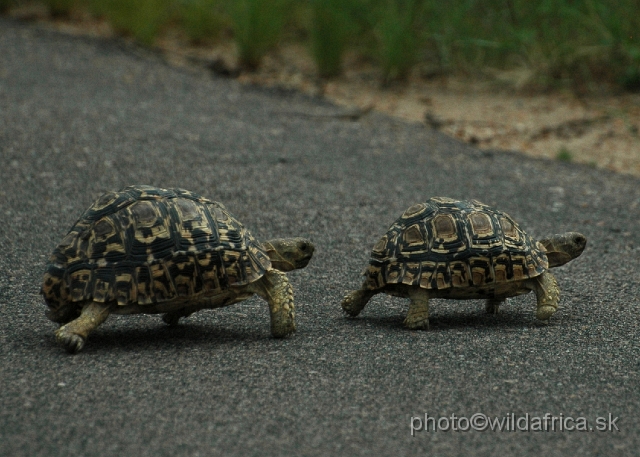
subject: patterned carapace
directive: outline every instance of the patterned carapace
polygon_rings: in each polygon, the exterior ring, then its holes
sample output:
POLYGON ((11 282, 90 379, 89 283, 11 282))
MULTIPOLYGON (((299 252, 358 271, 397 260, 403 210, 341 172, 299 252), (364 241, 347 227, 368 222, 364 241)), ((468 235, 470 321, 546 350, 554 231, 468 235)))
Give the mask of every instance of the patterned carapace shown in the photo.
POLYGON ((369 264, 364 271, 367 286, 372 290, 380 288, 387 284, 402 284, 418 286, 425 289, 440 289, 474 287, 478 288, 489 287, 493 284, 517 281, 537 276, 549 267, 544 248, 530 237, 506 214, 475 200, 460 201, 442 197, 435 197, 407 209, 391 226, 387 232, 374 246, 369 264))
POLYGON ((164 189, 147 186, 129 186, 118 192, 109 192, 103 195, 82 215, 50 257, 44 277, 42 293, 53 314, 67 315, 58 308, 79 307, 81 303, 92 300, 103 303, 114 302, 121 306, 132 304, 146 305, 174 300, 183 297, 214 295, 232 285, 243 285, 259 279, 271 265, 271 261, 261 246, 238 220, 232 216, 223 205, 182 189, 164 189))

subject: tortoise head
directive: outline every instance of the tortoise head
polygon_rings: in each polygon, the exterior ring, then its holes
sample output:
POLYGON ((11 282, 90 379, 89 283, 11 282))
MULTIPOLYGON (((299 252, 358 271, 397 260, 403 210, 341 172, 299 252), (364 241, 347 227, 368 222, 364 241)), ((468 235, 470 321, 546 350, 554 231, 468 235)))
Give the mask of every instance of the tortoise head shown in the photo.
POLYGON ((567 233, 553 235, 539 241, 544 246, 549 263, 550 268, 560 266, 580 256, 586 245, 586 237, 580 233, 574 232, 565 232, 567 233))
POLYGON ((270 258, 273 268, 285 272, 305 267, 309 262, 315 250, 314 245, 308 240, 304 238, 283 238, 266 241, 261 244, 270 258))

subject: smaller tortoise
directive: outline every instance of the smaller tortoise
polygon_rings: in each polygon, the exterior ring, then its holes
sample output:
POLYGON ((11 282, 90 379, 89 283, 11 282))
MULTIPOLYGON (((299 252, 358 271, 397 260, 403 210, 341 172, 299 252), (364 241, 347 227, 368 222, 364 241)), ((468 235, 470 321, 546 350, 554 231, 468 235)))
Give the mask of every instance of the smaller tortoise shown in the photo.
POLYGON ((442 197, 436 197, 407 209, 392 225, 387 232, 373 247, 369 263, 363 273, 365 279, 361 288, 346 295, 342 303, 343 310, 352 318, 359 314, 373 295, 381 292, 410 299, 409 311, 404 322, 409 329, 428 329, 429 298, 462 299, 486 298, 486 311, 495 314, 506 298, 534 291, 537 297, 537 318, 546 321, 557 311, 560 293, 556 280, 547 268, 558 267, 579 256, 586 246, 586 238, 582 234, 570 232, 535 241, 527 234, 506 214, 475 200, 460 201, 442 197))
POLYGON ((52 321, 63 324, 56 332, 56 340, 72 354, 82 349, 90 332, 94 330, 111 314, 165 313, 162 320, 171 325, 176 325, 179 319, 200 310, 231 305, 257 294, 268 302, 271 314, 271 332, 274 337, 283 337, 295 331, 293 291, 284 272, 305 267, 313 255, 314 247, 310 241, 302 238, 276 239, 260 243, 219 203, 182 189, 165 189, 148 186, 129 186, 117 192, 108 192, 101 196, 82 215, 51 255, 44 276, 41 292, 49 308, 47 315, 52 321))

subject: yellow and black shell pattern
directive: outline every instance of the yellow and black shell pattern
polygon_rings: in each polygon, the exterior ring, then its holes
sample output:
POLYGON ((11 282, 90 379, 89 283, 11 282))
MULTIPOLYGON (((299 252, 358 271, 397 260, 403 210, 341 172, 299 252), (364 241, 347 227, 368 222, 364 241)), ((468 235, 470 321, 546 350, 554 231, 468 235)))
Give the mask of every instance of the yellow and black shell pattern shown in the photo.
POLYGON ((381 288, 388 284, 403 284, 417 286, 426 289, 470 288, 491 288, 498 284, 513 281, 518 281, 537 276, 549 267, 544 247, 525 233, 511 217, 476 200, 461 201, 443 197, 434 197, 425 202, 411 206, 393 223, 387 232, 373 247, 369 264, 365 269, 365 286, 372 290, 381 288))
POLYGON ((271 261, 263 249, 244 226, 229 213, 223 205, 183 189, 165 189, 148 186, 129 186, 117 192, 108 192, 100 197, 86 210, 53 252, 46 268, 41 292, 50 308, 50 315, 67 314, 62 308, 77 306, 88 300, 100 302, 115 302, 122 306, 131 304, 148 305, 196 295, 213 296, 233 285, 244 285, 259 279, 271 265, 271 261))

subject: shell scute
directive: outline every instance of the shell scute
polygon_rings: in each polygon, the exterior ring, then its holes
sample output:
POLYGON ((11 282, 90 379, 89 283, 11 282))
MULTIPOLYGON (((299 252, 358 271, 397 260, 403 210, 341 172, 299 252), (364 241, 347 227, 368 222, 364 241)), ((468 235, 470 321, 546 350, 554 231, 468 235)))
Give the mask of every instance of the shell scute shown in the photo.
POLYGON ((377 289, 389 284, 402 284, 418 286, 427 289, 439 289, 472 287, 477 289, 490 288, 498 284, 537 276, 548 268, 548 261, 543 247, 522 230, 514 220, 506 214, 476 200, 462 201, 441 197, 436 197, 410 207, 393 223, 385 235, 374 245, 369 264, 365 269, 365 287, 377 289))
POLYGON ((41 291, 50 310, 48 315, 53 320, 63 322, 79 313, 78 307, 88 300, 103 302, 114 302, 121 306, 133 304, 148 305, 201 294, 211 296, 221 292, 233 285, 243 285, 258 279, 271 267, 270 260, 261 246, 238 220, 232 216, 223 205, 182 189, 164 189, 148 186, 129 186, 118 192, 108 192, 99 197, 81 216, 51 255, 45 273, 41 291))

